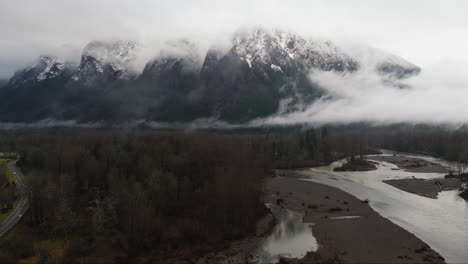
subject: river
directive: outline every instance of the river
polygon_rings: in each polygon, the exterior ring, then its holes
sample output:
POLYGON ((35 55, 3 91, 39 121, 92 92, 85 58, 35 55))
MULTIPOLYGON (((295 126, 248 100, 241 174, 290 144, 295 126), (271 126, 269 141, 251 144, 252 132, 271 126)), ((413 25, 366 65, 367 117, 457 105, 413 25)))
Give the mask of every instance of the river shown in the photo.
MULTIPOLYGON (((468 259, 468 203, 458 196, 458 191, 446 191, 439 193, 438 199, 431 199, 403 191, 382 182, 383 180, 409 178, 415 177, 429 179, 443 177, 442 173, 415 173, 398 170, 396 165, 384 162, 378 162, 377 170, 365 172, 336 172, 332 169, 341 165, 343 161, 338 161, 328 166, 308 169, 300 172, 306 179, 315 182, 338 188, 362 200, 368 199, 371 207, 381 215, 415 235, 444 257, 448 263, 466 263, 468 259)), ((395 154, 420 158, 447 166, 455 166, 452 163, 426 156, 402 153, 395 154)), ((383 155, 393 155, 395 152, 385 151, 383 155)))

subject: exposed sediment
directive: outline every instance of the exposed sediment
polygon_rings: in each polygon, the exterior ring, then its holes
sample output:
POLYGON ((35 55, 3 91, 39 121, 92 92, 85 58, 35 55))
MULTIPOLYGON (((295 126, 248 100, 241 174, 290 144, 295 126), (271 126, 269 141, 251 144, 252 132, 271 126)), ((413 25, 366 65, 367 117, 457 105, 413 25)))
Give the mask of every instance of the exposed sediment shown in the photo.
POLYGON ((453 178, 427 179, 422 179, 415 178, 411 179, 402 179, 390 180, 382 181, 404 191, 412 193, 429 198, 436 199, 439 192, 443 191, 456 190, 460 188, 462 183, 459 179, 453 178))

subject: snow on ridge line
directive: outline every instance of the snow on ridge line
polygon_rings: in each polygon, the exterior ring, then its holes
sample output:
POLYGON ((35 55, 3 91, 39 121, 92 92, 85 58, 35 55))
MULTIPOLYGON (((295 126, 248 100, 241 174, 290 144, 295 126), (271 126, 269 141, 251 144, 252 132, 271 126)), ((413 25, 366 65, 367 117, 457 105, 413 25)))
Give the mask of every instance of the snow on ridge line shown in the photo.
MULTIPOLYGON (((299 66, 306 69, 349 71, 354 71, 367 64, 366 56, 381 64, 386 63, 406 69, 413 69, 418 67, 398 56, 388 53, 370 49, 363 49, 363 56, 357 56, 329 41, 308 39, 294 33, 278 30, 268 30, 261 28, 255 28, 242 32, 234 33, 232 39, 232 49, 251 69, 260 70, 266 72, 268 68, 277 71, 295 69, 299 66)), ((72 80, 76 81, 89 79, 91 75, 101 74, 108 70, 115 72, 118 79, 131 79, 140 75, 148 64, 162 56, 178 56, 185 57, 190 56, 197 57, 193 54, 199 51, 193 43, 185 39, 184 41, 177 40, 167 44, 173 48, 161 53, 155 58, 148 58, 144 67, 135 69, 135 61, 143 62, 146 58, 137 58, 143 46, 139 43, 132 41, 92 41, 85 46, 82 55, 82 61, 72 76, 72 80), (107 65, 111 67, 105 69, 107 65)), ((59 58, 51 56, 40 56, 41 59, 46 66, 36 77, 37 82, 58 76, 70 64, 59 58)), ((203 57, 200 53, 200 68, 203 63, 203 57)), ((38 63, 28 68, 39 67, 38 63)))
POLYGON ((254 64, 264 65, 269 67, 272 64, 289 68, 295 65, 302 65, 308 68, 318 68, 324 70, 340 70, 338 71, 348 70, 353 71, 357 69, 359 64, 356 60, 341 50, 330 41, 318 41, 304 38, 296 34, 278 30, 269 31, 261 28, 254 28, 253 30, 241 31, 235 33, 232 40, 233 47, 233 51, 245 60, 249 59, 254 64))

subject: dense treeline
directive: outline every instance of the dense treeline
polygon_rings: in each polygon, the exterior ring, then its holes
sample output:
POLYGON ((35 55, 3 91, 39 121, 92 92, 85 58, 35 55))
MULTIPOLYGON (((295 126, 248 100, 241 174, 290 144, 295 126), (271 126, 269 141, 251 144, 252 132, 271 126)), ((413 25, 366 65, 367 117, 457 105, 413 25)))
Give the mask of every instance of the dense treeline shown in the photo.
POLYGON ((442 158, 450 161, 454 161, 468 163, 468 134, 466 130, 435 130, 419 129, 409 129, 405 131, 386 132, 382 131, 378 132, 373 132, 369 134, 371 144, 379 148, 390 149, 398 151, 416 153, 429 155, 442 158))
POLYGON ((112 133, 82 134, 40 134, 27 136, 20 153, 21 159, 19 164, 24 171, 31 198, 30 223, 44 238, 63 239, 70 241, 67 257, 87 256, 93 253, 96 246, 107 246, 132 255, 140 255, 156 249, 165 250, 178 248, 203 242, 214 242, 241 236, 251 231, 258 216, 264 213, 261 197, 260 181, 269 168, 245 141, 235 137, 226 138, 213 135, 170 133, 116 135, 112 133))
POLYGON ((25 222, 30 231, 15 234, 1 244, 1 258, 14 259, 30 257, 39 254, 41 259, 47 260, 57 247, 62 248, 63 254, 62 259, 85 259, 93 261, 100 257, 104 259, 119 258, 124 261, 140 257, 151 258, 157 256, 167 259, 170 254, 182 255, 181 250, 206 250, 209 245, 220 245, 225 241, 243 237, 253 231, 257 219, 266 213, 262 200, 262 179, 271 174, 274 168, 304 167, 329 163, 342 155, 332 150, 334 140, 326 129, 318 130, 309 129, 283 134, 257 135, 225 135, 202 133, 165 132, 69 131, 49 132, 45 131, 1 132, 0 145, 5 151, 18 150, 21 158, 18 164, 24 172, 29 193, 31 206, 25 222))

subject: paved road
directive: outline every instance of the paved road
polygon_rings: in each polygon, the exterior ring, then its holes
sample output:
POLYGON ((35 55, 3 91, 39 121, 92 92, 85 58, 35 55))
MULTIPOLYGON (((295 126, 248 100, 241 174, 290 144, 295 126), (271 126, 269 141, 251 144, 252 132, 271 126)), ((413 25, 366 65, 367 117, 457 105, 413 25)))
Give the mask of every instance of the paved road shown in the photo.
POLYGON ((21 197, 16 207, 5 220, 1 223, 0 228, 0 237, 9 231, 22 217, 29 207, 29 202, 27 196, 24 192, 24 184, 23 179, 20 173, 16 170, 15 165, 17 161, 13 161, 8 164, 9 171, 11 171, 17 183, 17 187, 19 191, 21 197))

